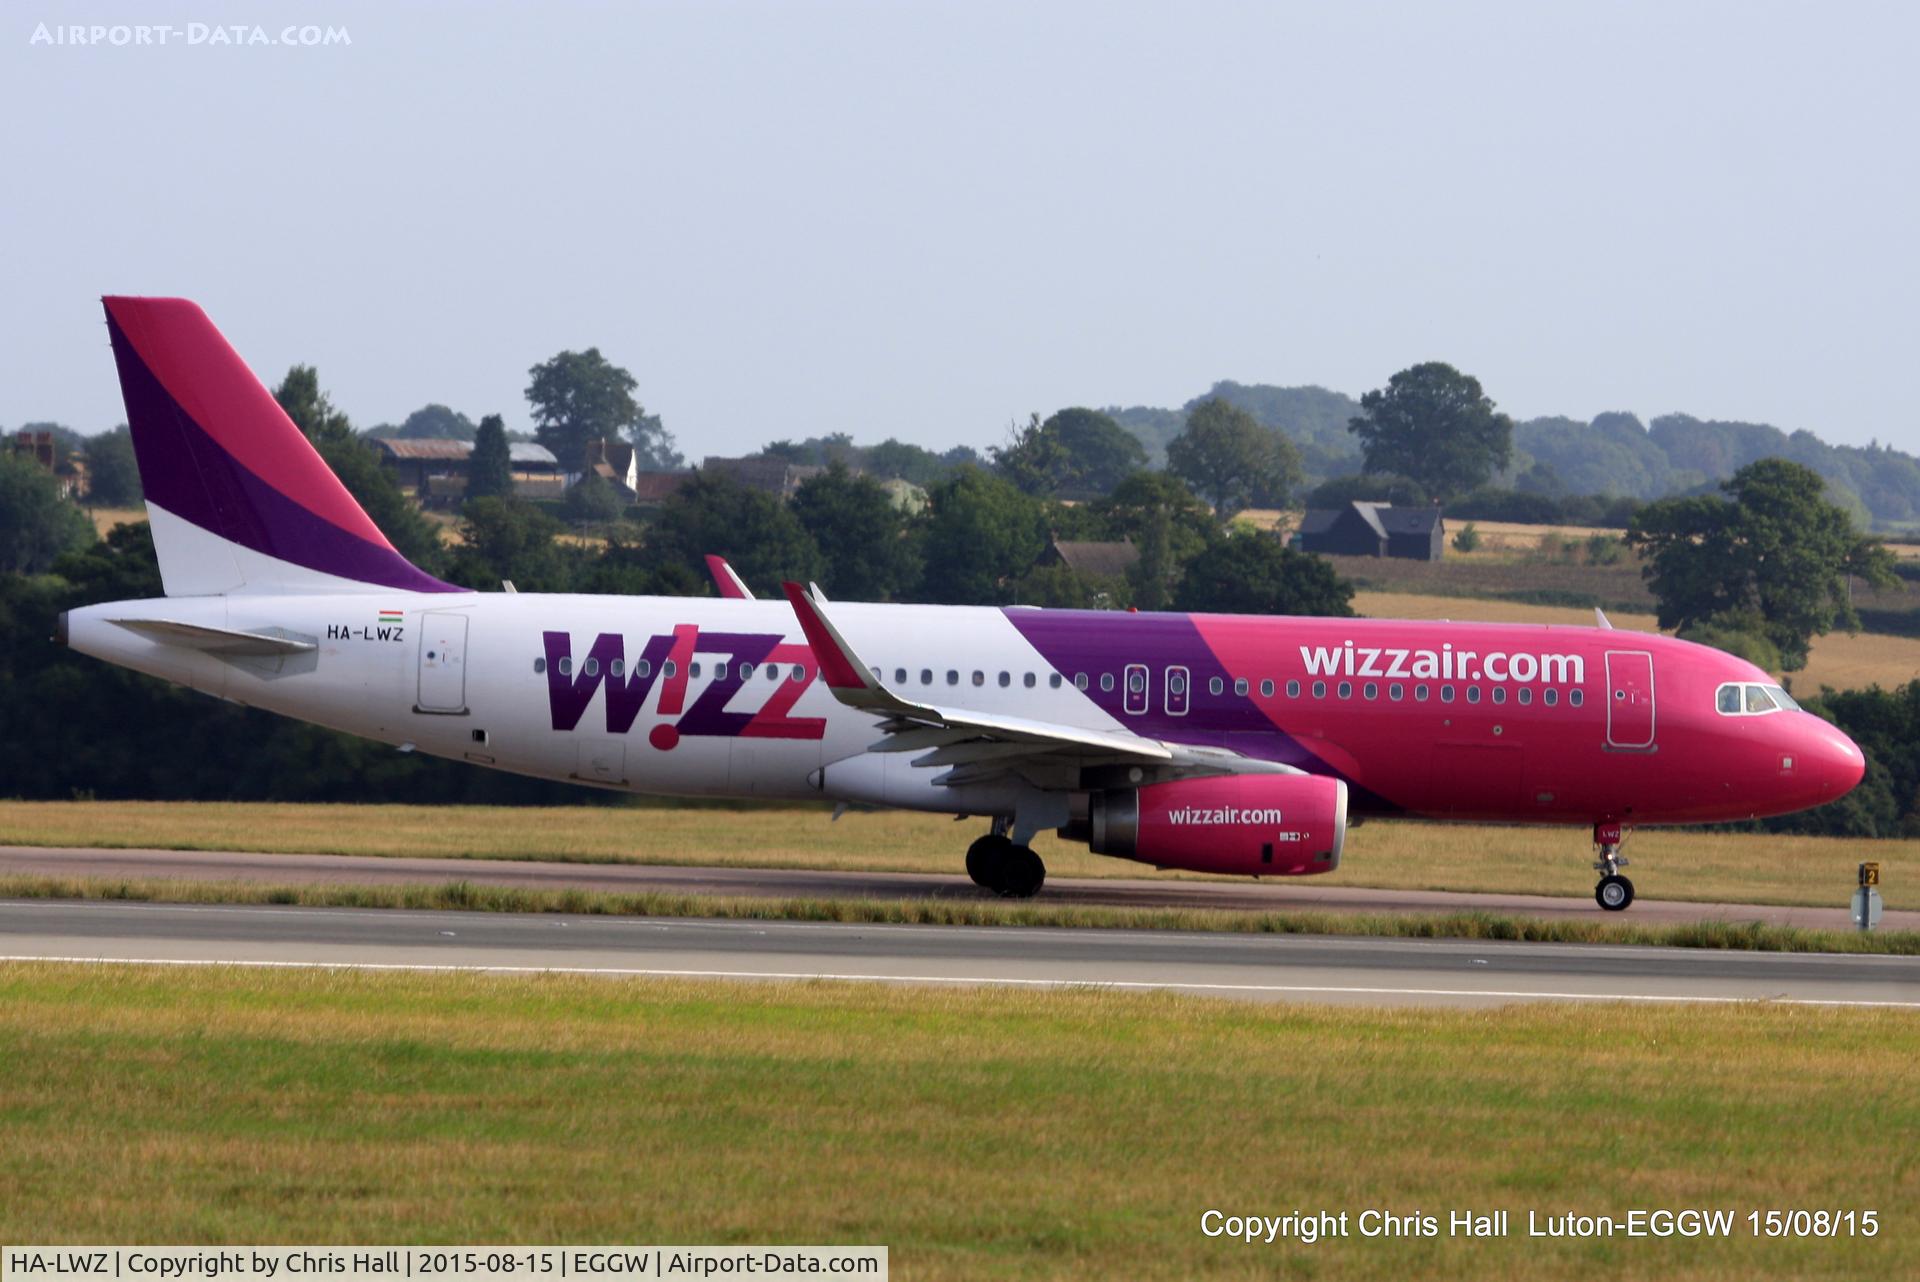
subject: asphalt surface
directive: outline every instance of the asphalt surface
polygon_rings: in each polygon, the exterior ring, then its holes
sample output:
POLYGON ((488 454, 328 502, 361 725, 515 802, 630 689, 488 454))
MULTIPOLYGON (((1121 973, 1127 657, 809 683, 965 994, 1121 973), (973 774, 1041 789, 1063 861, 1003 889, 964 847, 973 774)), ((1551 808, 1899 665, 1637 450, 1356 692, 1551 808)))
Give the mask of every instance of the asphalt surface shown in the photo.
POLYGON ((1359 1004, 1484 1006, 1541 1000, 1653 1003, 1753 1001, 1920 1009, 1920 960, 1888 957, 1694 951, 1668 948, 1238 935, 1159 931, 924 927, 200 905, 0 900, 0 962, 47 960, 99 964, 223 965, 444 971, 559 972, 606 976, 667 976, 775 980, 855 980, 921 984, 1053 988, 1089 986, 1148 991, 1168 990, 1241 999, 1359 1004))
MULTIPOLYGON (((121 849, 0 846, 0 873, 85 877, 235 881, 277 884, 440 884, 453 881, 536 890, 582 889, 613 892, 806 898, 983 898, 986 894, 961 875, 746 868, 121 849)), ((1049 878, 1042 893, 1046 902, 1145 908, 1182 907, 1276 911, 1299 910, 1422 914, 1474 912, 1541 917, 1606 917, 1591 898, 1369 889, 1325 884, 1311 879, 1230 880, 1049 878)), ((1730 921, 1841 929, 1851 928, 1843 886, 1830 909, 1640 899, 1621 917, 1639 923, 1730 921)), ((1882 929, 1920 929, 1920 911, 1886 911, 1882 929)))

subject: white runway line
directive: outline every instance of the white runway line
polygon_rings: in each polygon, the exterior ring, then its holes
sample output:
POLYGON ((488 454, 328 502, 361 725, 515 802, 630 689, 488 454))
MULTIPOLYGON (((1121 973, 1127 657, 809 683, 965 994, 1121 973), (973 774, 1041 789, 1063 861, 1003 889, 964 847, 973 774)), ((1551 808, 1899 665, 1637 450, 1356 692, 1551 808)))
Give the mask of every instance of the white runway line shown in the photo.
POLYGON ((1741 997, 1736 996, 1379 987, 1322 985, 1227 984, 1214 982, 1122 981, 964 976, 883 975, 850 973, 746 971, 611 967, 586 967, 277 960, 250 960, 12 955, 0 955, 0 962, 126 966, 186 966, 239 968, 594 976, 829 981, 1022 987, 1045 989, 1136 990, 1373 996, 1600 1001, 1682 1004, 1758 1004, 1826 1007, 1920 1009, 1920 1001, 1741 997))

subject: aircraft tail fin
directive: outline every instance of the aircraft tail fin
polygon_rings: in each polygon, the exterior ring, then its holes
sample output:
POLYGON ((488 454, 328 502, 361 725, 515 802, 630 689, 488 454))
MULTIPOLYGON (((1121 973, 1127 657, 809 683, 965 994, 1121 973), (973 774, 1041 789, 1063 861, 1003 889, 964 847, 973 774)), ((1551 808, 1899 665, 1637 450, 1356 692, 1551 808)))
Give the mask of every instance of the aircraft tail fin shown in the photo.
POLYGON ((371 588, 429 592, 462 591, 422 572, 396 551, 309 442, 197 305, 184 299, 107 297, 103 302, 165 589, 168 596, 250 593, 364 592, 371 588))

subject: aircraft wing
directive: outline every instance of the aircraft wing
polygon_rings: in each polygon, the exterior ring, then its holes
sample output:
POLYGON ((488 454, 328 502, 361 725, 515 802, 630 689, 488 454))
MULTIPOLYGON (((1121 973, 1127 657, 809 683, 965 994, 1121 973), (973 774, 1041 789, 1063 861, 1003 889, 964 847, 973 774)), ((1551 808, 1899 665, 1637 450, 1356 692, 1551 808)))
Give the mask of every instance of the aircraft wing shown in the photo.
POLYGON ((116 618, 109 621, 161 643, 201 650, 212 654, 254 657, 295 655, 316 651, 316 641, 290 635, 221 628, 163 619, 116 618))
POLYGON ((923 752, 913 765, 952 767, 937 782, 952 784, 979 782, 1025 767, 1071 763, 1076 765, 1129 764, 1162 768, 1169 776, 1228 773, 1300 773, 1293 767, 1251 759, 1224 749, 1165 742, 1117 729, 1092 729, 913 700, 888 687, 876 669, 864 664, 828 616, 816 589, 789 582, 782 585, 820 666, 821 676, 839 703, 876 715, 885 736, 868 750, 875 752, 923 752))

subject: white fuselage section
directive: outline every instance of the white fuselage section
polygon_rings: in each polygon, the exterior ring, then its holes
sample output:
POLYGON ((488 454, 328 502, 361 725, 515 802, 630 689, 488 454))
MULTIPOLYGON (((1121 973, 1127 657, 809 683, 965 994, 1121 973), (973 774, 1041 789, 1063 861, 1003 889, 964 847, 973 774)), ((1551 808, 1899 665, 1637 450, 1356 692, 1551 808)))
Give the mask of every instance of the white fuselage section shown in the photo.
MULTIPOLYGON (((231 595, 118 602, 70 612, 67 642, 77 650, 229 700, 387 743, 492 768, 598 787, 669 795, 831 799, 951 812, 1002 813, 1014 807, 1018 782, 954 789, 933 783, 940 769, 913 766, 905 754, 867 754, 880 735, 873 715, 842 706, 826 687, 787 602, 527 594, 424 595, 387 591, 376 595, 231 595), (115 620, 160 621, 313 643, 312 651, 285 655, 239 654, 165 640, 115 620)), ((1115 729, 1116 721, 1057 674, 997 608, 838 605, 834 617, 866 660, 887 673, 933 671, 933 692, 979 710, 1095 729, 1115 729)))

